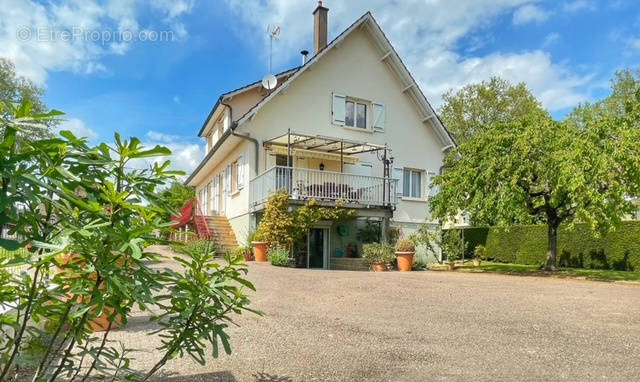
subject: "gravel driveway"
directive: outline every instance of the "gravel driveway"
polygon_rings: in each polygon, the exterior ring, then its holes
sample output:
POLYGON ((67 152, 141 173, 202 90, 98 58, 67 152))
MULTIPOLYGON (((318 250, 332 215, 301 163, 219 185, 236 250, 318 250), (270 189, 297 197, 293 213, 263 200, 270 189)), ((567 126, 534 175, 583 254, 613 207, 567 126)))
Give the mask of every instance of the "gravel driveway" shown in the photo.
MULTIPOLYGON (((552 380, 585 380, 640 381, 640 286, 599 282, 545 278, 428 271, 405 273, 394 272, 380 273, 290 269, 273 267, 267 264, 250 263, 249 278, 257 287, 252 306, 265 312, 266 317, 242 316, 237 321, 241 326, 230 330, 233 353, 201 366, 189 359, 173 360, 166 367, 161 381, 339 381, 510 380, 529 381, 552 380)), ((145 314, 132 318, 128 326, 113 333, 113 337, 134 348, 152 349, 157 343, 144 334, 151 327, 145 314)), ((136 354, 134 365, 139 368, 149 367, 159 356, 150 350, 142 350, 136 354)))

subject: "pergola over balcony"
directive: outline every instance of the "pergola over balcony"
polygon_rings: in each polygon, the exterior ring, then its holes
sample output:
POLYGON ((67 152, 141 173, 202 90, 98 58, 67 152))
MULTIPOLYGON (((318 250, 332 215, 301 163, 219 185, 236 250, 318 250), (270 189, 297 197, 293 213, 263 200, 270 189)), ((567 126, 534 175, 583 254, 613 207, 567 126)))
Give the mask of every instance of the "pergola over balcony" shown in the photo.
MULTIPOLYGON (((325 158, 340 160, 341 164, 341 171, 344 162, 356 162, 359 160, 352 155, 374 152, 382 152, 382 156, 381 160, 386 161, 391 150, 386 145, 382 145, 364 142, 354 141, 341 138, 324 136, 319 135, 315 136, 297 133, 289 131, 285 134, 264 142, 264 146, 269 150, 284 153, 289 157, 293 154, 306 154, 318 158, 322 158, 322 153, 326 154, 325 158)), ((292 166, 289 162, 288 167, 292 166)))
POLYGON ((252 180, 250 202, 255 208, 263 204, 269 196, 278 190, 285 189, 293 199, 302 201, 312 199, 327 202, 343 201, 353 206, 367 208, 394 207, 397 201, 396 194, 397 180, 389 178, 392 161, 389 148, 385 145, 354 141, 340 138, 293 133, 289 131, 288 133, 264 142, 265 149, 287 156, 289 162, 293 156, 303 156, 318 159, 339 160, 341 167, 340 172, 328 171, 297 167, 293 167, 290 162, 285 166, 274 166, 252 180), (384 172, 382 177, 344 173, 344 163, 356 163, 360 159, 355 155, 375 152, 384 165, 384 172))

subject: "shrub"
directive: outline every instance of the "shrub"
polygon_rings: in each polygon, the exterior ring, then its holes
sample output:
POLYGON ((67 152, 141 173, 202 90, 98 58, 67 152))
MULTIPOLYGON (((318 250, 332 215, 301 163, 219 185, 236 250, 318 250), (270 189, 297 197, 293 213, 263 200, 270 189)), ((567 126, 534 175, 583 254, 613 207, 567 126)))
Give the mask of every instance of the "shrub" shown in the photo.
POLYGON ((488 252, 486 247, 485 246, 480 244, 481 245, 477 245, 474 250, 474 257, 477 259, 487 260, 488 256, 488 252))
POLYGON ((293 260, 290 256, 289 251, 283 247, 279 246, 274 246, 269 248, 268 253, 268 259, 271 265, 278 266, 286 267, 290 266, 293 260))
POLYGON ((404 238, 400 238, 396 243, 396 252, 415 252, 415 244, 412 240, 404 238))
POLYGON ((427 269, 427 258, 425 254, 415 253, 413 260, 412 269, 413 270, 422 270, 427 269))
POLYGON ((292 211, 289 211, 289 195, 286 190, 280 190, 268 198, 264 215, 259 224, 258 230, 269 244, 290 247, 305 236, 313 225, 321 221, 338 221, 356 216, 356 211, 352 209, 344 208, 338 201, 335 207, 330 208, 318 206, 317 201, 311 200, 304 205, 292 211))
POLYGON ((468 243, 465 240, 463 248, 463 243, 460 232, 457 230, 448 230, 443 233, 441 245, 443 250, 445 253, 447 262, 452 262, 461 258, 462 254, 465 250, 468 243))
POLYGON ((385 243, 370 243, 363 245, 363 260, 366 264, 383 263, 389 263, 395 259, 394 248, 391 244, 385 243))
MULTIPOLYGON (((558 265, 565 267, 624 270, 640 270, 640 221, 624 221, 616 230, 599 236, 586 224, 576 224, 573 229, 561 225, 558 236, 558 265)), ((519 225, 521 226, 465 229, 465 242, 469 238, 474 238, 470 242, 475 246, 482 244, 487 248, 487 256, 496 261, 500 262, 533 265, 541 265, 545 263, 547 252, 547 237, 546 226, 540 225, 519 225)))
POLYGON ((216 241, 207 239, 197 239, 185 243, 177 242, 172 243, 171 246, 172 250, 178 253, 189 254, 195 251, 201 253, 207 251, 213 256, 217 252, 218 246, 216 241))

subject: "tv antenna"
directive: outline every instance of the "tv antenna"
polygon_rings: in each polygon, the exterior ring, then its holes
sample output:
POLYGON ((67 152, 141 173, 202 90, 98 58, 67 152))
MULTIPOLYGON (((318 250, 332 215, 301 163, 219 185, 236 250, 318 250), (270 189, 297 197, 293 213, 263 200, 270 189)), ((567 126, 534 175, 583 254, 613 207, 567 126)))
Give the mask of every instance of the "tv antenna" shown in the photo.
POLYGON ((269 67, 269 73, 272 73, 272 63, 273 45, 273 41, 279 39, 279 37, 281 30, 280 26, 274 25, 269 24, 267 28, 268 38, 269 36, 270 42, 269 67))

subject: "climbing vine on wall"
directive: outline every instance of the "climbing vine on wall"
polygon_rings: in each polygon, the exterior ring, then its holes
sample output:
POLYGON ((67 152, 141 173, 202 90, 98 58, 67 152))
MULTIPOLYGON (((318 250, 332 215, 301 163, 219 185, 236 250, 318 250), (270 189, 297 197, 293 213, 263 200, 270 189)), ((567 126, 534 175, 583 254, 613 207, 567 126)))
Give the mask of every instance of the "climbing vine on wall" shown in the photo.
POLYGON ((348 219, 356 216, 356 210, 345 208, 343 202, 337 201, 335 207, 323 207, 319 206, 317 201, 312 199, 302 206, 296 209, 290 211, 290 195, 284 190, 280 190, 270 197, 268 200, 264 215, 259 225, 258 229, 261 233, 266 241, 273 245, 285 246, 291 248, 294 243, 302 239, 313 226, 319 222, 324 221, 339 221, 348 219))

